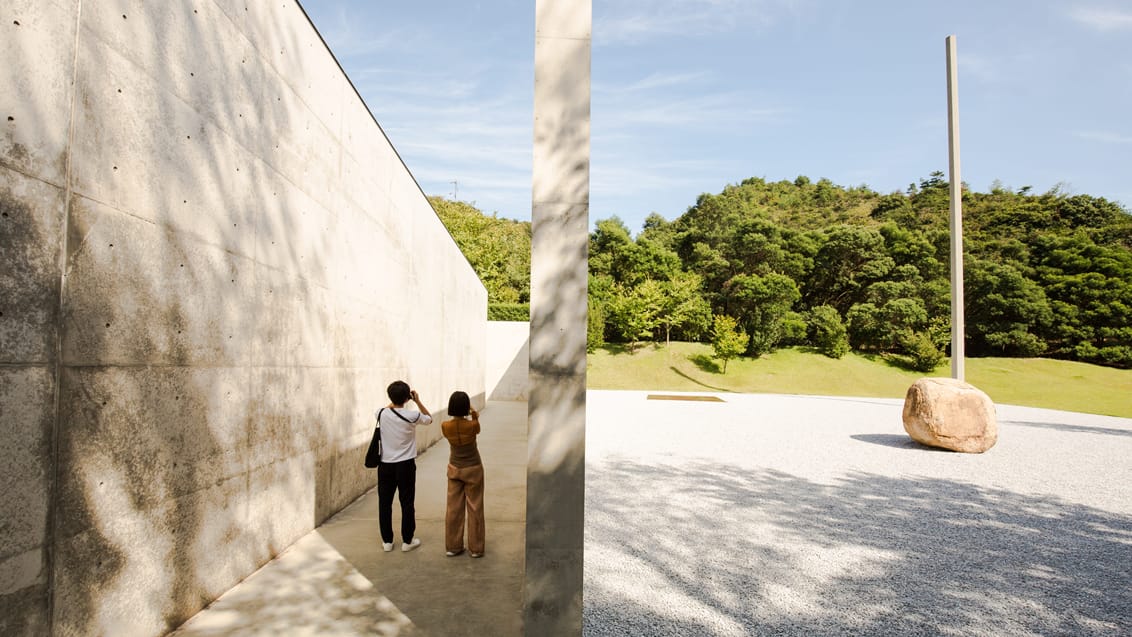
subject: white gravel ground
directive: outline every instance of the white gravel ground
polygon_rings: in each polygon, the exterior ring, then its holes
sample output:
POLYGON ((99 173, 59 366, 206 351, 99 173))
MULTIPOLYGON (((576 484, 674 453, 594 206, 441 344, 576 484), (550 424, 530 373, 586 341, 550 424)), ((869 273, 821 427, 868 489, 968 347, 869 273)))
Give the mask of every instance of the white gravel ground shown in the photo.
POLYGON ((902 430, 900 400, 721 394, 722 403, 647 400, 648 392, 592 391, 588 393, 584 597, 584 635, 1132 635, 1132 420, 999 405, 999 442, 983 455, 935 451, 912 442, 902 430))

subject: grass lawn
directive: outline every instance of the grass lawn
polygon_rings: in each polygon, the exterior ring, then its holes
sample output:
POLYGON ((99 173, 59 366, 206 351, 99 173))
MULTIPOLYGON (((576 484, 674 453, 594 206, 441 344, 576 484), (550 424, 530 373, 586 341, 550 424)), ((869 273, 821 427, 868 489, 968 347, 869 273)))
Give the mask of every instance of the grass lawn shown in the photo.
MULTIPOLYGON (((881 358, 850 353, 841 359, 832 359, 802 348, 786 348, 756 359, 733 359, 723 374, 721 361, 713 359, 710 345, 672 342, 671 346, 643 344, 633 353, 613 345, 588 356, 587 386, 592 389, 613 389, 830 395, 903 398, 910 384, 924 376, 950 376, 949 361, 930 374, 905 370, 881 358)), ((1132 370, 1119 370, 1081 363, 1047 359, 969 358, 966 363, 966 380, 988 394, 997 403, 1030 406, 1132 418, 1132 370)))

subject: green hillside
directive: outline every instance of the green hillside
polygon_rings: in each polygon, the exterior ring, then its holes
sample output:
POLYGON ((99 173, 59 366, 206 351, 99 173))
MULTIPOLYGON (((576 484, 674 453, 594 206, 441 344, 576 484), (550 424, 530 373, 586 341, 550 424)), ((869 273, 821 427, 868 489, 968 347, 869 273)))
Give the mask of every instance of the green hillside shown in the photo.
MULTIPOLYGON (((673 342, 669 349, 662 345, 646 345, 631 353, 618 346, 604 347, 588 357, 587 384, 590 389, 602 389, 799 394, 902 398, 910 384, 925 374, 899 368, 882 357, 868 357, 852 352, 837 360, 800 348, 783 348, 755 359, 743 357, 730 362, 724 375, 708 344, 673 342)), ((1075 362, 1035 358, 975 358, 966 360, 966 380, 986 392, 995 402, 1132 418, 1132 370, 1122 370, 1075 362)), ((932 375, 949 376, 949 364, 945 361, 932 375)))

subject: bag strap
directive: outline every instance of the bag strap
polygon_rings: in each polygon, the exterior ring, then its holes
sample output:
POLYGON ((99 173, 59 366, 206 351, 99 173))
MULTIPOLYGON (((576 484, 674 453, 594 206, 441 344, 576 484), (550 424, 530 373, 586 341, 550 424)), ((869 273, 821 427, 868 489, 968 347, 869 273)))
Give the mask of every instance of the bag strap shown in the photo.
MULTIPOLYGON (((401 414, 397 412, 395 408, 390 408, 392 412, 404 421, 411 424, 415 424, 416 421, 411 421, 401 414)), ((419 415, 417 419, 419 421, 419 415)))

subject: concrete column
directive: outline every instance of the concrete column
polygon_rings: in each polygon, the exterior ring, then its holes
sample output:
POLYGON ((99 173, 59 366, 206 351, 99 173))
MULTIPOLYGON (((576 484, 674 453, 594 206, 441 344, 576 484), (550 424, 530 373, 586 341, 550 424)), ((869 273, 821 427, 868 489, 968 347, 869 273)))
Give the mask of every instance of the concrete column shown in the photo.
POLYGON ((530 370, 524 628, 526 635, 581 635, 582 618, 585 410, 591 17, 591 0, 536 0, 536 16, 532 222, 530 370))
POLYGON ((960 173, 960 158, 956 42, 955 35, 946 37, 947 98, 948 102, 949 173, 950 181, 950 237, 952 329, 951 352, 951 365, 952 379, 964 380, 964 364, 965 350, 963 251, 962 218, 962 183, 960 173))

